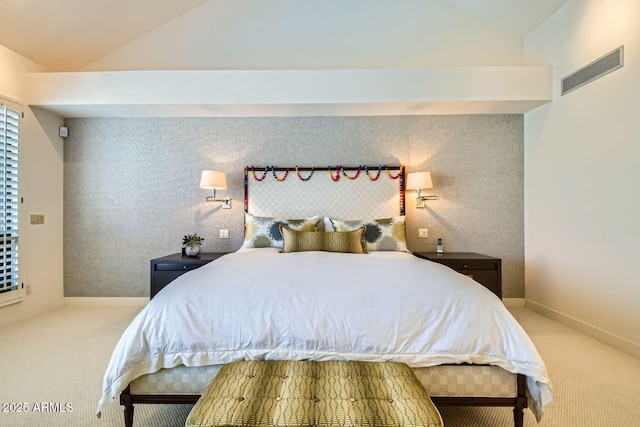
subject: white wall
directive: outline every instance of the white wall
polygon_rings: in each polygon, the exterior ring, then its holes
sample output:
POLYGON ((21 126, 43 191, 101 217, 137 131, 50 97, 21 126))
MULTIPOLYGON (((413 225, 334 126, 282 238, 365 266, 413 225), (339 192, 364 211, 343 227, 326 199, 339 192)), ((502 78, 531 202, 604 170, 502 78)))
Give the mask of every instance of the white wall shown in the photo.
POLYGON ((515 66, 511 67, 459 67, 327 70, 192 70, 49 73, 31 73, 32 95, 31 104, 45 108, 63 117, 186 117, 363 116, 477 114, 521 114, 551 100, 551 68, 544 66, 515 66))
MULTIPOLYGON (((21 282, 31 285, 32 293, 19 303, 0 308, 0 327, 16 322, 62 304, 63 290, 63 258, 62 249, 63 213, 63 141, 58 135, 58 129, 63 123, 62 119, 46 112, 33 110, 25 105, 20 138, 20 194, 24 201, 20 208, 19 255, 19 275, 21 282), (28 220, 30 214, 45 214, 45 225, 30 225, 28 220)), ((41 66, 0 45, 0 95, 26 103, 30 97, 30 90, 28 82, 28 73, 45 71, 41 66)))
POLYGON ((396 1, 342 0, 308 1, 290 0, 272 0, 265 2, 250 0, 211 0, 89 65, 84 71, 108 70, 249 69, 395 68, 400 67, 522 65, 523 45, 520 38, 497 28, 467 11, 445 0, 403 0, 400 7, 396 1))
POLYGON ((528 306, 591 334, 640 358, 640 279, 638 273, 640 230, 640 121, 637 116, 640 92, 640 3, 636 0, 575 0, 568 3, 525 39, 526 62, 530 64, 551 64, 554 68, 554 101, 525 115, 525 292, 528 306), (625 63, 623 68, 562 97, 558 94, 560 79, 621 45, 625 47, 625 63))

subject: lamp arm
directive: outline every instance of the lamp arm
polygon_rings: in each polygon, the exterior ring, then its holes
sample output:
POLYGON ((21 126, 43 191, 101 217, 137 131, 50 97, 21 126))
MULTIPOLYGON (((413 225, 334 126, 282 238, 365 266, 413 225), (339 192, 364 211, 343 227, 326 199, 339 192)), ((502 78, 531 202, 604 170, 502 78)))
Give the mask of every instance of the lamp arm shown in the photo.
POLYGON ((216 189, 212 187, 212 196, 206 197, 206 202, 221 202, 222 204, 222 208, 225 209, 230 209, 231 207, 231 199, 230 197, 226 198, 216 198, 216 189))
POLYGON ((423 208, 427 206, 423 203, 426 201, 429 200, 439 200, 439 196, 437 195, 427 195, 423 196, 421 195, 421 191, 420 189, 416 189, 416 207, 419 208, 423 208))

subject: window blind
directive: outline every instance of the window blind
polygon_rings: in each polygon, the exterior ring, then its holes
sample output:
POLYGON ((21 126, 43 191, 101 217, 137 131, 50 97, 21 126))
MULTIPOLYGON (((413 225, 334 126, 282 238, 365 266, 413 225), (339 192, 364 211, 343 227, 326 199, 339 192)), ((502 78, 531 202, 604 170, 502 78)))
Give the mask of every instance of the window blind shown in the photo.
POLYGON ((19 160, 19 141, 21 112, 9 106, 0 99, 0 306, 22 298, 18 274, 18 254, 19 220, 18 212, 19 206, 18 180, 19 160))

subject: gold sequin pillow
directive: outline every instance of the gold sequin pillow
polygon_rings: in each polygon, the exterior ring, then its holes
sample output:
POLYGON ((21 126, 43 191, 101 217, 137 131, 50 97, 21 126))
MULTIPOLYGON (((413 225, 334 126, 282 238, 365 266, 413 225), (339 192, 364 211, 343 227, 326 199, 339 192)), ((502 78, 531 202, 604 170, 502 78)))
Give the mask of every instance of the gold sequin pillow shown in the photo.
POLYGON ((259 217, 245 212, 245 234, 242 248, 263 248, 267 247, 282 248, 283 244, 282 235, 280 231, 280 225, 284 225, 291 229, 301 231, 314 231, 321 218, 317 216, 305 219, 279 219, 267 217, 259 217))
POLYGON ((296 231, 281 225, 280 230, 283 237, 283 252, 321 251, 362 254, 366 253, 363 243, 362 237, 365 230, 365 226, 353 231, 343 232, 318 232, 296 231))
POLYGON ((405 216, 399 216, 390 218, 370 220, 359 220, 347 221, 330 218, 331 223, 335 231, 341 232, 348 231, 352 231, 364 226, 366 229, 363 235, 365 249, 369 252, 374 251, 396 251, 409 252, 406 242, 405 227, 405 216))

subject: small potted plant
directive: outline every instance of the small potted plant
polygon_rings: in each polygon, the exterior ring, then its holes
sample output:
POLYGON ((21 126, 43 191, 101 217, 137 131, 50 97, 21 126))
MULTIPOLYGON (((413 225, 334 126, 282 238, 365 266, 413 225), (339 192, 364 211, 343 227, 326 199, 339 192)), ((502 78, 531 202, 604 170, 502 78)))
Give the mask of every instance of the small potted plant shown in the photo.
POLYGON ((201 245, 204 240, 204 238, 195 233, 192 234, 184 235, 182 245, 183 243, 184 251, 185 255, 194 257, 200 254, 201 245))

